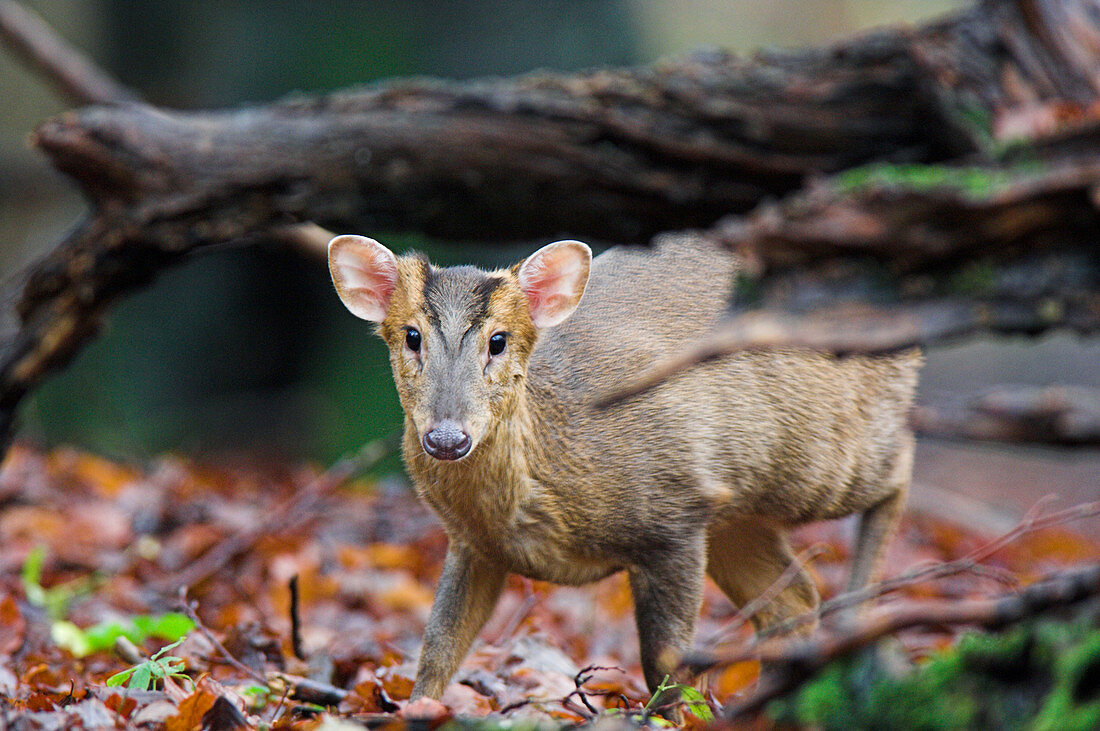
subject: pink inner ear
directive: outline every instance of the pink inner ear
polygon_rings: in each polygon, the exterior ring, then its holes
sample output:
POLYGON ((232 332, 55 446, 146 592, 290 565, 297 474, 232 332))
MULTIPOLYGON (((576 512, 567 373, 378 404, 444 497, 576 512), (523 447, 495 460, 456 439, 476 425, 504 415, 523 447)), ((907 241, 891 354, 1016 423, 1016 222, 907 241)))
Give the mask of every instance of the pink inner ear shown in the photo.
POLYGON ((524 263, 519 274, 520 284, 527 297, 533 322, 538 327, 550 327, 564 321, 572 312, 583 291, 587 276, 588 257, 572 247, 563 245, 552 245, 537 252, 524 263))
POLYGON ((336 288, 346 306, 360 318, 376 322, 383 320, 389 307, 390 299, 396 286, 398 275, 395 258, 389 250, 372 240, 359 237, 342 237, 333 243, 330 253, 330 268, 336 288))

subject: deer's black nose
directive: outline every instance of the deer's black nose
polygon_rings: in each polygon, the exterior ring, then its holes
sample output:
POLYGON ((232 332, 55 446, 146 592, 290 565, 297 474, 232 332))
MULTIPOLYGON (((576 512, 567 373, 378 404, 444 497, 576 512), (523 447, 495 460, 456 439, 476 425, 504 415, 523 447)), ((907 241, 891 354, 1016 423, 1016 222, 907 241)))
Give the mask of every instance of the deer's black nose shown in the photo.
POLYGON ((456 460, 466 455, 471 447, 471 440, 469 436, 462 428, 460 424, 452 420, 443 420, 425 434, 422 440, 423 447, 428 454, 438 459, 449 461, 456 460))

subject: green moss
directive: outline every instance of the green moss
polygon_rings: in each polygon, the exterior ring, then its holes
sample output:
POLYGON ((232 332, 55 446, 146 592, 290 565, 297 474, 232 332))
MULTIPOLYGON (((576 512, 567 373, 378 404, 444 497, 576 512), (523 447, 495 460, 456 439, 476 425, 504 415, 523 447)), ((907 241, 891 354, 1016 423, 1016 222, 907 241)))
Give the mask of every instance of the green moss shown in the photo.
POLYGON ((939 165, 875 163, 841 172, 833 178, 833 189, 842 194, 849 194, 868 189, 882 188, 905 189, 921 191, 941 189, 957 191, 973 197, 985 197, 1008 185, 1027 171, 1015 168, 1007 169, 992 169, 974 166, 952 167, 939 165))
POLYGON ((947 288, 951 293, 978 296, 989 294, 993 291, 996 283, 996 269, 990 261, 972 261, 951 273, 947 283, 947 288))
POLYGON ((828 729, 962 729, 975 728, 1028 729, 1036 731, 1100 728, 1100 629, 1084 621, 1030 623, 999 634, 966 636, 956 647, 935 656, 904 677, 894 677, 881 666, 874 651, 832 663, 793 696, 771 705, 768 712, 781 722, 828 729))

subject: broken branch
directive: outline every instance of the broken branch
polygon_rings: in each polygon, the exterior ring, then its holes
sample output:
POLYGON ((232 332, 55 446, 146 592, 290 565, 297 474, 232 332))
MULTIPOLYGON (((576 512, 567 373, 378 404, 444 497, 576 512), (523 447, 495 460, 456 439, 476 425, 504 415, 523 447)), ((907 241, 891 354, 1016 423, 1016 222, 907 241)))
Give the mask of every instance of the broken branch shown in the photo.
POLYGON ((749 698, 726 707, 726 718, 735 719, 758 711, 770 701, 799 687, 832 661, 867 646, 884 637, 912 627, 972 625, 995 629, 1058 609, 1070 607, 1100 594, 1100 564, 1064 571, 1018 591, 991 598, 962 601, 925 601, 893 606, 840 632, 804 640, 786 641, 770 640, 761 645, 723 656, 688 657, 684 664, 697 670, 756 659, 770 669, 749 698))
MULTIPOLYGON (((761 54, 749 62, 721 53, 698 54, 651 67, 458 83, 398 82, 321 97, 299 98, 235 112, 174 113, 137 104, 85 109, 48 121, 37 130, 34 143, 85 191, 93 208, 90 218, 32 271, 18 301, 19 326, 0 340, 0 435, 10 435, 16 406, 47 374, 65 365, 96 332, 109 306, 191 252, 229 241, 257 241, 285 224, 313 220, 339 230, 415 230, 446 238, 490 240, 568 234, 622 242, 644 242, 661 230, 711 226, 723 215, 749 211, 763 200, 795 192, 810 177, 876 161, 930 163, 990 150, 991 125, 976 122, 1019 107, 1049 102, 1078 107, 1092 103, 1100 91, 1100 49, 1092 42, 1100 22, 1085 4, 1059 0, 985 2, 924 28, 883 30, 820 50, 761 54)), ((984 323, 973 319, 953 330, 958 335, 984 323)), ((1075 312, 1096 319, 1089 299, 1075 312)))
POLYGON ((115 105, 140 101, 138 95, 125 87, 101 70, 86 57, 68 44, 34 13, 12 0, 1 0, 0 5, 0 40, 26 63, 51 82, 64 96, 79 105, 96 104, 115 105))

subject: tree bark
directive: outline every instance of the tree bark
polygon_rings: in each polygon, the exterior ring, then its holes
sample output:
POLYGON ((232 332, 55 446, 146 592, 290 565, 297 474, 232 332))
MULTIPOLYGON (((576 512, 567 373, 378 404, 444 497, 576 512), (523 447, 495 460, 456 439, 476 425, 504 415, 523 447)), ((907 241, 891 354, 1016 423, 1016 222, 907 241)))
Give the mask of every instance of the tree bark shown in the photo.
MULTIPOLYGON (((762 54, 748 61, 719 53, 699 54, 650 67, 457 83, 407 81, 228 112, 179 113, 133 104, 86 108, 48 121, 36 131, 33 142, 85 191, 91 214, 53 253, 32 269, 18 298, 18 322, 0 345, 0 432, 10 435, 12 415, 21 398, 51 371, 63 366, 96 331, 109 305, 191 252, 213 244, 265 237, 281 225, 310 220, 344 231, 414 230, 445 238, 489 240, 571 235, 619 242, 644 242, 662 230, 712 226, 723 216, 746 213, 766 200, 795 193, 814 177, 873 162, 934 163, 965 157, 987 162, 997 150, 996 129, 1011 129, 1020 109, 1086 110, 1100 95, 1100 20, 1095 0, 989 1, 925 28, 876 31, 822 50, 762 54)), ((20 37, 0 13, 0 38, 20 37)), ((733 237, 728 220, 713 235, 731 244, 733 237)), ((1095 191, 1095 177, 1081 185, 1095 191)))

